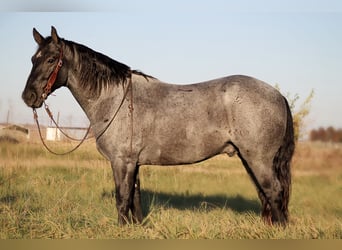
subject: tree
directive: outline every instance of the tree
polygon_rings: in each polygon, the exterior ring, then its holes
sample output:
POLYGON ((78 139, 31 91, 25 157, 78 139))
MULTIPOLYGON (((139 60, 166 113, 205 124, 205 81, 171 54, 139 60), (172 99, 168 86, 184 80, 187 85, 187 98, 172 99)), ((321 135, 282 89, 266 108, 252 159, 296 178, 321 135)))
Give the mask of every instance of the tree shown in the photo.
POLYGON ((335 128, 331 126, 327 128, 326 129, 321 127, 318 129, 313 129, 310 133, 310 140, 313 141, 333 142, 337 142, 341 143, 342 141, 342 129, 335 129, 335 128))
MULTIPOLYGON (((298 106, 298 102, 300 98, 298 94, 297 93, 293 95, 288 92, 284 95, 286 97, 290 107, 292 115, 293 115, 294 133, 295 140, 297 143, 298 139, 299 139, 303 137, 305 128, 305 124, 304 122, 310 111, 311 106, 311 102, 314 96, 314 90, 312 89, 309 94, 305 99, 299 106, 299 109, 298 106)), ((280 91, 280 87, 276 83, 275 87, 280 91)))

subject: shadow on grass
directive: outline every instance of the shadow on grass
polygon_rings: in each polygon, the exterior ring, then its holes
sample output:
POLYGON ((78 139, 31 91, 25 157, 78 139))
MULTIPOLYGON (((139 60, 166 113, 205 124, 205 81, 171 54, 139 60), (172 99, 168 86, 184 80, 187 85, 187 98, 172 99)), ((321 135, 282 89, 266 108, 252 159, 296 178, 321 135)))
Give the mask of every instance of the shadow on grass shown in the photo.
POLYGON ((10 205, 14 203, 17 199, 17 196, 13 195, 6 195, 2 197, 0 197, 0 204, 5 204, 10 205))
POLYGON ((160 206, 172 208, 180 210, 185 210, 189 209, 209 211, 213 209, 230 209, 236 212, 241 213, 249 212, 260 213, 261 209, 259 202, 256 200, 247 199, 239 195, 235 196, 217 195, 187 194, 189 193, 172 193, 172 194, 160 192, 153 192, 149 190, 141 190, 142 200, 142 205, 144 213, 147 214, 153 206, 160 206))
MULTIPOLYGON (((248 213, 246 212, 260 213, 261 209, 259 201, 255 199, 247 199, 239 195, 235 196, 217 195, 187 194, 189 193, 174 193, 154 192, 150 190, 141 190, 142 202, 142 207, 145 217, 153 207, 161 207, 172 208, 180 210, 196 210, 209 211, 213 209, 223 209, 232 210, 239 213, 248 213)), ((103 199, 110 198, 114 198, 114 192, 103 191, 102 196, 103 199)))

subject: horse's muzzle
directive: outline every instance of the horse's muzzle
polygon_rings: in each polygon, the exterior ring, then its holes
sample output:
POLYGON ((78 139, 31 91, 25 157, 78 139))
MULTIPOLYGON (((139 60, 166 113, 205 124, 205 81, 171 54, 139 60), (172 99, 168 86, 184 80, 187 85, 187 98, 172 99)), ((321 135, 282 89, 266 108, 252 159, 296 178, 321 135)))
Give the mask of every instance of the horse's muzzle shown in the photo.
POLYGON ((22 94, 22 98, 26 105, 33 108, 38 108, 42 106, 43 101, 39 97, 35 91, 29 89, 25 89, 23 93, 22 94))

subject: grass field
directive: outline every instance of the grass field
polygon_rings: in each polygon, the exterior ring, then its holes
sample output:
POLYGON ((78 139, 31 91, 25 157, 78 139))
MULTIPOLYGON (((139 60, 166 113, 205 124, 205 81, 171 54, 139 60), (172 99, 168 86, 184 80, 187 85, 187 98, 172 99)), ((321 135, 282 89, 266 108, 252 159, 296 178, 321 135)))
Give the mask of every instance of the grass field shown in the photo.
MULTIPOLYGON (((260 206, 255 189, 238 158, 219 156, 199 164, 169 167, 145 166, 141 168, 141 177, 143 208, 146 218, 142 225, 118 226, 115 202, 112 194, 114 185, 110 165, 97 153, 94 144, 90 142, 71 155, 60 157, 49 154, 43 149, 41 144, 25 143, 14 144, 1 142, 0 147, 0 239, 19 238, 127 238, 131 239, 146 238, 153 239, 178 238, 182 239, 231 238, 235 239, 248 238, 324 238, 342 238, 342 145, 313 144, 303 143, 299 144, 293 161, 293 182, 290 206, 290 222, 288 227, 269 227, 262 222, 260 216, 260 206)), ((55 143, 54 147, 61 150, 72 145, 55 143)))

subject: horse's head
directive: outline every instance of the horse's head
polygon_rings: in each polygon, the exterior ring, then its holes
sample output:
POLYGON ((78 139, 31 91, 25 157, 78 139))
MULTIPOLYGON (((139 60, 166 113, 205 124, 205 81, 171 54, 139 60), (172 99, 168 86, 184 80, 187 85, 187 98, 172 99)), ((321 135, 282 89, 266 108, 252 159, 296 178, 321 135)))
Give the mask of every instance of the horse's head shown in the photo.
POLYGON ((62 67, 63 57, 63 45, 62 39, 60 39, 55 28, 51 26, 51 37, 44 38, 34 27, 33 32, 33 36, 38 45, 38 49, 32 58, 32 69, 27 81, 25 88, 22 94, 23 101, 30 107, 35 108, 41 107, 43 102, 51 92, 60 87, 66 85, 67 79, 67 70, 65 66, 62 67))

